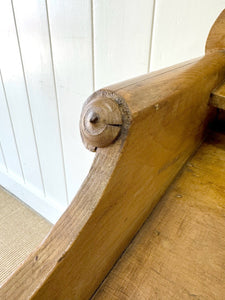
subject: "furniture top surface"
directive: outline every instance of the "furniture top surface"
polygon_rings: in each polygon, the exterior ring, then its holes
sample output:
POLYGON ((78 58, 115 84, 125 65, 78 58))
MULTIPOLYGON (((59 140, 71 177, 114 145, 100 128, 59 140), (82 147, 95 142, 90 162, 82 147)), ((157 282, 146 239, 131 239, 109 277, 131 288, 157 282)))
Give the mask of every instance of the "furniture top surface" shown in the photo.
POLYGON ((225 243, 225 199, 224 195, 225 189, 225 134, 213 132, 187 163, 156 207, 135 238, 111 271, 95 294, 94 299, 196 299, 224 299, 225 291, 225 271, 224 267, 225 255, 224 247, 225 243))

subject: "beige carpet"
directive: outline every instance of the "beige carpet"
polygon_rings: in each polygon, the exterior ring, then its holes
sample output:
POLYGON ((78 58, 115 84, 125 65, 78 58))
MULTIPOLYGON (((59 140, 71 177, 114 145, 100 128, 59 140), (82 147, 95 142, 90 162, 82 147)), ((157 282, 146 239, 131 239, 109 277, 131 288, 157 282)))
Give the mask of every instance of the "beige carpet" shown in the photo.
POLYGON ((7 192, 0 185, 0 287, 4 282, 18 267, 24 260, 40 243, 47 234, 53 225, 50 223, 34 211, 12 195, 7 192))

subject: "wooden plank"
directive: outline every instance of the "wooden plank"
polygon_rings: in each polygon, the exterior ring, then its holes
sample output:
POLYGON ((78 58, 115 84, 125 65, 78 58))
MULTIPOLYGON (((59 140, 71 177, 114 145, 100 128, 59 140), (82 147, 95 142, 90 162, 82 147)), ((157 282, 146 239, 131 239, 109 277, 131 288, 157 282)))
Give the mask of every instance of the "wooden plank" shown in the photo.
POLYGON ((148 67, 152 25, 153 7, 153 0, 122 0, 124 1, 116 0, 112 1, 94 0, 93 5, 94 35, 94 48, 95 70, 95 89, 123 80, 148 72, 148 67))
POLYGON ((205 42, 209 31, 214 21, 224 7, 224 2, 219 0, 202 2, 193 0, 186 1, 172 0, 172 1, 156 0, 153 32, 153 36, 151 54, 150 71, 152 71, 203 55, 205 48, 205 42))
POLYGON ((30 256, 23 265, 0 290, 0 298, 17 299, 31 298, 36 299, 86 299, 91 296, 126 247, 185 162, 201 142, 209 119, 214 110, 207 104, 211 91, 223 81, 225 74, 225 56, 223 52, 208 55, 198 61, 156 76, 132 81, 115 90, 108 88, 95 93, 90 98, 85 107, 95 108, 96 101, 106 97, 117 103, 122 115, 123 123, 119 137, 114 143, 104 148, 97 148, 97 154, 87 179, 68 209, 59 220, 38 250, 30 256))
MULTIPOLYGON (((24 81, 23 71, 21 61, 20 53, 14 21, 13 14, 10 1, 1 1, 0 6, 0 26, 1 30, 0 34, 2 43, 0 54, 2 77, 9 111, 14 132, 18 150, 18 154, 20 158, 23 175, 21 179, 25 181, 28 187, 30 186, 41 194, 44 192, 39 159, 37 151, 36 143, 30 111, 29 102, 26 91, 26 85, 24 81)), ((5 154, 9 163, 9 171, 11 170, 10 161, 19 158, 6 150, 5 149, 5 154)), ((8 131, 11 130, 8 123, 4 123, 3 127, 4 129, 2 134, 6 136, 3 137, 7 139, 8 131)), ((4 143, 3 147, 6 147, 4 143)))
POLYGON ((215 107, 221 109, 225 110, 225 84, 223 83, 220 87, 216 88, 212 93, 211 97, 210 98, 210 104, 215 107))
POLYGON ((66 177, 68 189, 68 197, 71 202, 88 172, 94 156, 88 151, 84 151, 83 145, 81 141, 79 129, 79 120, 83 102, 93 90, 92 50, 91 9, 91 1, 87 0, 68 0, 65 6, 61 0, 51 0, 47 2, 48 4, 48 11, 54 66, 60 118, 64 156, 66 177))
POLYGON ((189 162, 152 213, 129 247, 106 278, 93 299, 97 300, 104 299, 211 299, 223 299, 225 292, 225 271, 224 267, 225 255, 224 247, 225 243, 225 222, 224 218, 225 208, 224 192, 225 188, 225 134, 215 134, 207 140, 189 162))
POLYGON ((46 199, 51 198, 55 200, 63 206, 67 206, 67 197, 63 157, 63 151, 61 141, 60 126, 57 97, 55 89, 53 64, 51 53, 51 46, 49 38, 48 20, 45 1, 31 0, 32 1, 22 0, 15 0, 13 3, 23 61, 32 116, 37 143, 45 190, 46 195, 46 199))

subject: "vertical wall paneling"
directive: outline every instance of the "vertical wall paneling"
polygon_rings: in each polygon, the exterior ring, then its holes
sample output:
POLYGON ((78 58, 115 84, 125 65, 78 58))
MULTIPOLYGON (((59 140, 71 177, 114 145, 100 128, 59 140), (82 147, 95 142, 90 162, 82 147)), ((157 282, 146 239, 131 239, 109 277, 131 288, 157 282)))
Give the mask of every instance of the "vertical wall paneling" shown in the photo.
POLYGON ((147 72, 148 68, 150 38, 153 10, 153 0, 116 0, 112 1, 98 0, 93 0, 94 22, 94 34, 95 56, 95 75, 96 89, 98 89, 109 84, 130 78, 147 72))
POLYGON ((79 130, 79 121, 81 109, 83 103, 93 90, 92 50, 91 5, 91 0, 67 0, 65 5, 59 0, 48 0, 47 2, 51 39, 53 59, 55 74, 55 79, 58 98, 60 120, 64 153, 65 168, 68 187, 69 201, 73 198, 88 172, 93 158, 93 154, 86 150, 81 141, 79 130))
MULTIPOLYGON (((43 186, 39 164, 32 123, 29 106, 29 102, 27 96, 22 67, 15 25, 10 1, 2 1, 0 4, 0 26, 1 30, 0 35, 2 43, 0 52, 1 56, 2 81, 5 89, 5 97, 8 107, 14 132, 20 160, 25 182, 32 187, 32 188, 43 192, 43 186)), ((11 154, 9 160, 16 159, 16 155, 14 158, 11 154)), ((4 130, 8 129, 5 123, 4 130)), ((5 151, 5 155, 8 156, 8 151, 5 151)), ((11 170, 10 165, 8 170, 11 170)))
POLYGON ((148 62, 147 71, 149 74, 150 70, 151 57, 152 45, 153 37, 153 33, 155 18, 155 10, 156 0, 153 0, 152 14, 151 21, 150 35, 149 42, 149 49, 148 62))
POLYGON ((7 104, 7 101, 4 89, 2 82, 2 80, 0 80, 0 138, 2 151, 4 154, 5 160, 9 171, 23 180, 23 175, 19 157, 18 154, 16 142, 15 137, 9 112, 7 104))
POLYGON ((172 0, 168 1, 160 0, 156 0, 153 36, 151 55, 150 71, 162 68, 193 58, 198 57, 204 54, 204 49, 207 36, 212 25, 219 14, 224 8, 225 0, 209 0, 205 1, 199 0, 186 0, 182 1, 178 0, 172 0))
POLYGON ((0 169, 4 169, 2 170, 7 171, 7 167, 6 162, 3 151, 1 144, 0 142, 0 169))
POLYGON ((63 166, 63 158, 60 135, 57 101, 57 97, 54 84, 54 77, 52 65, 51 50, 49 37, 48 22, 46 7, 45 1, 33 0, 14 0, 13 5, 22 57, 30 103, 34 127, 42 172, 46 195, 47 198, 51 198, 57 201, 62 205, 67 205, 66 187, 63 166))
POLYGON ((120 81, 202 55, 208 32, 216 17, 224 7, 224 0, 169 0, 66 0, 0 0, 0 37, 1 41, 0 58, 0 184, 16 195, 54 223, 73 198, 88 172, 94 155, 83 147, 79 132, 79 119, 82 106, 86 98, 95 90, 113 83, 120 81))

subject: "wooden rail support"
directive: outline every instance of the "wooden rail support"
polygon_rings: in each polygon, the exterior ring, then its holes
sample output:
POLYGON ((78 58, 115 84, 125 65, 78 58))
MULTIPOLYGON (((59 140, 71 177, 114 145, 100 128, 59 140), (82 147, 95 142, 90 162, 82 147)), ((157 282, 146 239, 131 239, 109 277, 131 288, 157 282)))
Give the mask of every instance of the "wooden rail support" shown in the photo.
POLYGON ((218 88, 217 88, 212 92, 210 100, 210 104, 215 107, 221 109, 225 110, 225 85, 224 83, 218 88))

